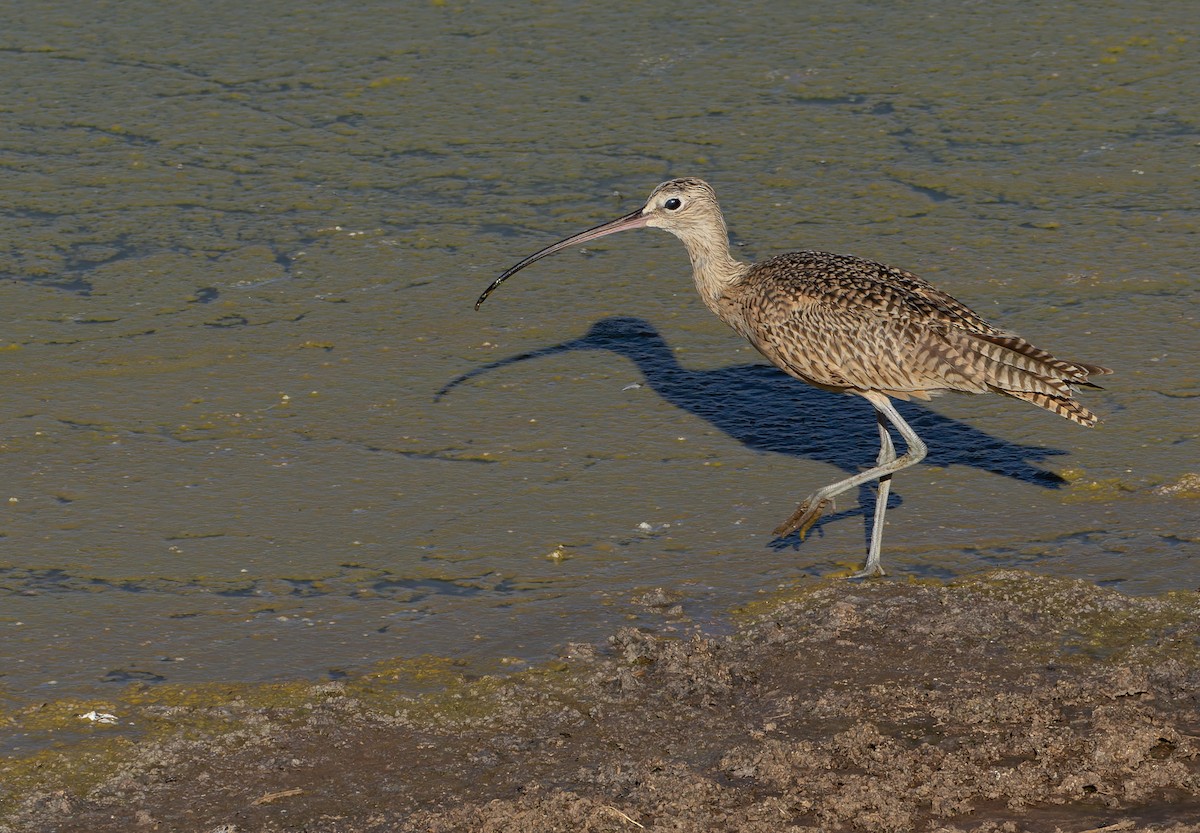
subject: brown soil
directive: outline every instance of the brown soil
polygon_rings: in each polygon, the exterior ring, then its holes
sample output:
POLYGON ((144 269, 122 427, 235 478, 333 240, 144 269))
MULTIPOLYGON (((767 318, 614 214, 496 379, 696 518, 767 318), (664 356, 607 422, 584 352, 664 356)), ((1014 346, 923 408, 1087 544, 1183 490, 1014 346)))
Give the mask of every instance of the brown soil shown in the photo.
MULTIPOLYGON (((180 831, 184 833, 415 831, 1036 831, 1200 831, 1200 600, 1193 594, 1153 599, 1127 597, 1087 585, 1006 572, 948 586, 879 582, 820 584, 792 599, 740 614, 735 634, 721 637, 626 628, 602 649, 573 645, 561 662, 508 678, 461 681, 420 697, 351 682, 305 687, 301 707, 257 706, 244 699, 170 707, 176 720, 210 719, 222 728, 129 744, 87 784, 59 780, 48 770, 9 795, 0 831, 180 831)), ((647 593, 643 603, 670 616, 672 593, 647 593)))

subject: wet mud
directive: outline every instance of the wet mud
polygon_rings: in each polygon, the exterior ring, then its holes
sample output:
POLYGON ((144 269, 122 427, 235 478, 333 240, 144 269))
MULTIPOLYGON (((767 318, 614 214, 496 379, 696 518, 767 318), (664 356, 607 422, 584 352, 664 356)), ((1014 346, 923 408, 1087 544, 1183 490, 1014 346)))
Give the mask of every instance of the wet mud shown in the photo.
POLYGON ((560 660, 509 675, 464 679, 434 662, 385 666, 359 678, 273 689, 165 689, 136 684, 111 708, 140 731, 97 725, 95 738, 6 762, 0 770, 1 831, 326 831, 987 831, 1200 831, 1200 599, 1194 592, 1135 598, 1079 582, 1006 571, 948 584, 819 582, 732 614, 731 623, 693 623, 670 588, 643 593, 636 601, 646 614, 601 645, 566 645, 560 660))

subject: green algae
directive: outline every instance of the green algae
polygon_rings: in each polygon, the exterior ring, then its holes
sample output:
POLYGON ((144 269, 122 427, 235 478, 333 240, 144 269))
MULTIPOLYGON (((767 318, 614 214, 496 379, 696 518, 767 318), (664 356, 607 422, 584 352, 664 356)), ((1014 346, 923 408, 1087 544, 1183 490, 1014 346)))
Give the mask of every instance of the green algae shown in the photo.
MULTIPOLYGON (((997 570, 971 578, 950 580, 906 578, 902 586, 940 589, 949 602, 962 602, 974 596, 1004 602, 1019 616, 1038 625, 1035 633, 1018 642, 1021 651, 1060 661, 1120 661, 1135 654, 1139 659, 1162 658, 1194 665, 1200 664, 1200 640, 1185 628, 1200 620, 1200 602, 1193 593, 1174 592, 1151 597, 1132 597, 1079 580, 1038 576, 1011 570, 997 570)), ((848 585, 843 578, 782 588, 732 611, 739 622, 764 618, 782 606, 833 607, 845 593, 887 596, 889 582, 848 585)))
POLYGON ((736 621, 743 622, 753 621, 769 615, 775 610, 784 605, 793 604, 821 603, 814 600, 814 596, 823 590, 840 582, 840 579, 831 579, 824 582, 805 582, 779 587, 773 590, 760 590, 761 598, 732 607, 730 612, 736 621))
POLYGON ((1118 499, 1124 493, 1137 492, 1138 488, 1123 478, 1113 477, 1091 479, 1083 469, 1069 468, 1060 472, 1060 476, 1069 483, 1069 488, 1061 496, 1062 502, 1068 504, 1095 502, 1110 502, 1118 499))
POLYGON ((119 697, 102 700, 53 700, 0 712, 0 725, 36 740, 42 748, 27 755, 10 755, 0 762, 0 812, 11 811, 22 796, 38 789, 64 789, 81 795, 117 771, 127 760, 134 749, 155 741, 244 736, 247 719, 255 710, 269 709, 274 720, 299 722, 323 692, 321 686, 308 683, 275 683, 271 684, 211 684, 196 686, 153 686, 141 684, 130 685, 119 697), (91 712, 114 715, 115 723, 88 720, 91 712))
POLYGON ((317 713, 332 713, 340 720, 407 724, 424 727, 446 727, 492 723, 507 716, 509 696, 520 690, 537 692, 534 700, 549 709, 580 707, 572 694, 576 679, 565 662, 550 662, 535 668, 495 675, 469 676, 463 672, 465 662, 434 656, 384 661, 364 673, 341 681, 317 683, 302 681, 257 684, 217 683, 198 685, 130 685, 119 696, 100 701, 67 698, 0 710, 0 727, 39 739, 40 748, 29 754, 13 754, 0 761, 0 817, 15 810, 22 796, 38 791, 64 790, 82 796, 129 765, 132 753, 151 744, 176 744, 202 740, 231 749, 308 725, 317 713), (90 712, 114 715, 115 724, 88 719, 90 712))
POLYGON ((1200 601, 1192 593, 1174 592, 1152 597, 1132 597, 1079 580, 1036 577, 1014 571, 1004 570, 950 584, 987 598, 1002 600, 1042 625, 1040 639, 1027 640, 1022 649, 1063 660, 1120 662, 1135 654, 1143 661, 1155 658, 1170 659, 1192 665, 1200 663, 1200 646, 1195 633, 1179 634, 1200 619, 1200 601))

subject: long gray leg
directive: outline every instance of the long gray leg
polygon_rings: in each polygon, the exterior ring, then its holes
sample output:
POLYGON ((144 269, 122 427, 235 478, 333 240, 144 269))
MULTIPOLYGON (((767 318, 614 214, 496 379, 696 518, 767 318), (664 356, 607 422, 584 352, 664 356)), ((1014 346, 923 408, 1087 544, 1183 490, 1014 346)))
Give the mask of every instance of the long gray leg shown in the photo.
POLYGON ((860 393, 876 408, 881 444, 876 466, 865 471, 817 490, 802 503, 787 521, 775 530, 774 534, 783 536, 799 530, 802 536, 820 516, 835 496, 872 480, 880 480, 879 492, 867 562, 863 569, 851 577, 866 577, 883 573, 880 563, 882 528, 891 478, 894 473, 919 462, 926 456, 927 446, 897 412, 887 396, 873 391, 860 393), (897 458, 885 421, 897 429, 906 445, 906 454, 897 458))
MULTIPOLYGON (((880 565, 881 545, 886 507, 890 490, 892 474, 880 476, 875 507, 867 563, 863 570, 852 577, 867 577, 877 573, 883 576, 884 572, 880 565)), ((880 450, 877 460, 877 466, 882 466, 895 460, 897 456, 888 429, 888 423, 883 414, 877 411, 876 415, 880 439, 880 450)))

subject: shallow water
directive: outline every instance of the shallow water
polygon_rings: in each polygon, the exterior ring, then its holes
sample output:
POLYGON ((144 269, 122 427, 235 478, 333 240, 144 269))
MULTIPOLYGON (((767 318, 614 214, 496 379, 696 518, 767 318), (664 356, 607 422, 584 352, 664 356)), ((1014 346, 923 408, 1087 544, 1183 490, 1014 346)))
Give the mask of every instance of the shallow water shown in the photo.
POLYGON ((557 238, 633 209, 660 179, 700 174, 718 188, 736 242, 749 259, 796 247, 850 252, 910 268, 1059 356, 1115 367, 1105 391, 1084 394, 1105 422, 1093 432, 1000 397, 948 398, 903 410, 932 448, 927 464, 896 479, 883 558, 892 575, 946 578, 1001 566, 1083 577, 1138 594, 1197 587, 1197 500, 1159 489, 1200 470, 1195 259, 1200 178, 1200 57, 1190 2, 1140 2, 1029 11, 1026 3, 885 5, 850 3, 631 6, 212 4, 186 15, 153 3, 63 3, 10 12, 0 39, 0 62, 10 90, 0 128, 5 395, 0 407, 7 494, 0 495, 0 690, 10 698, 96 697, 125 682, 337 676, 386 657, 434 652, 482 669, 542 658, 570 640, 597 640, 617 622, 648 614, 637 599, 649 588, 668 586, 691 618, 705 622, 760 592, 861 564, 866 524, 852 496, 801 545, 768 534, 810 490, 872 461, 877 440, 869 405, 787 381, 706 312, 692 291, 684 251, 667 234, 627 234, 541 262, 504 285, 478 314, 470 304, 497 272, 557 238))

